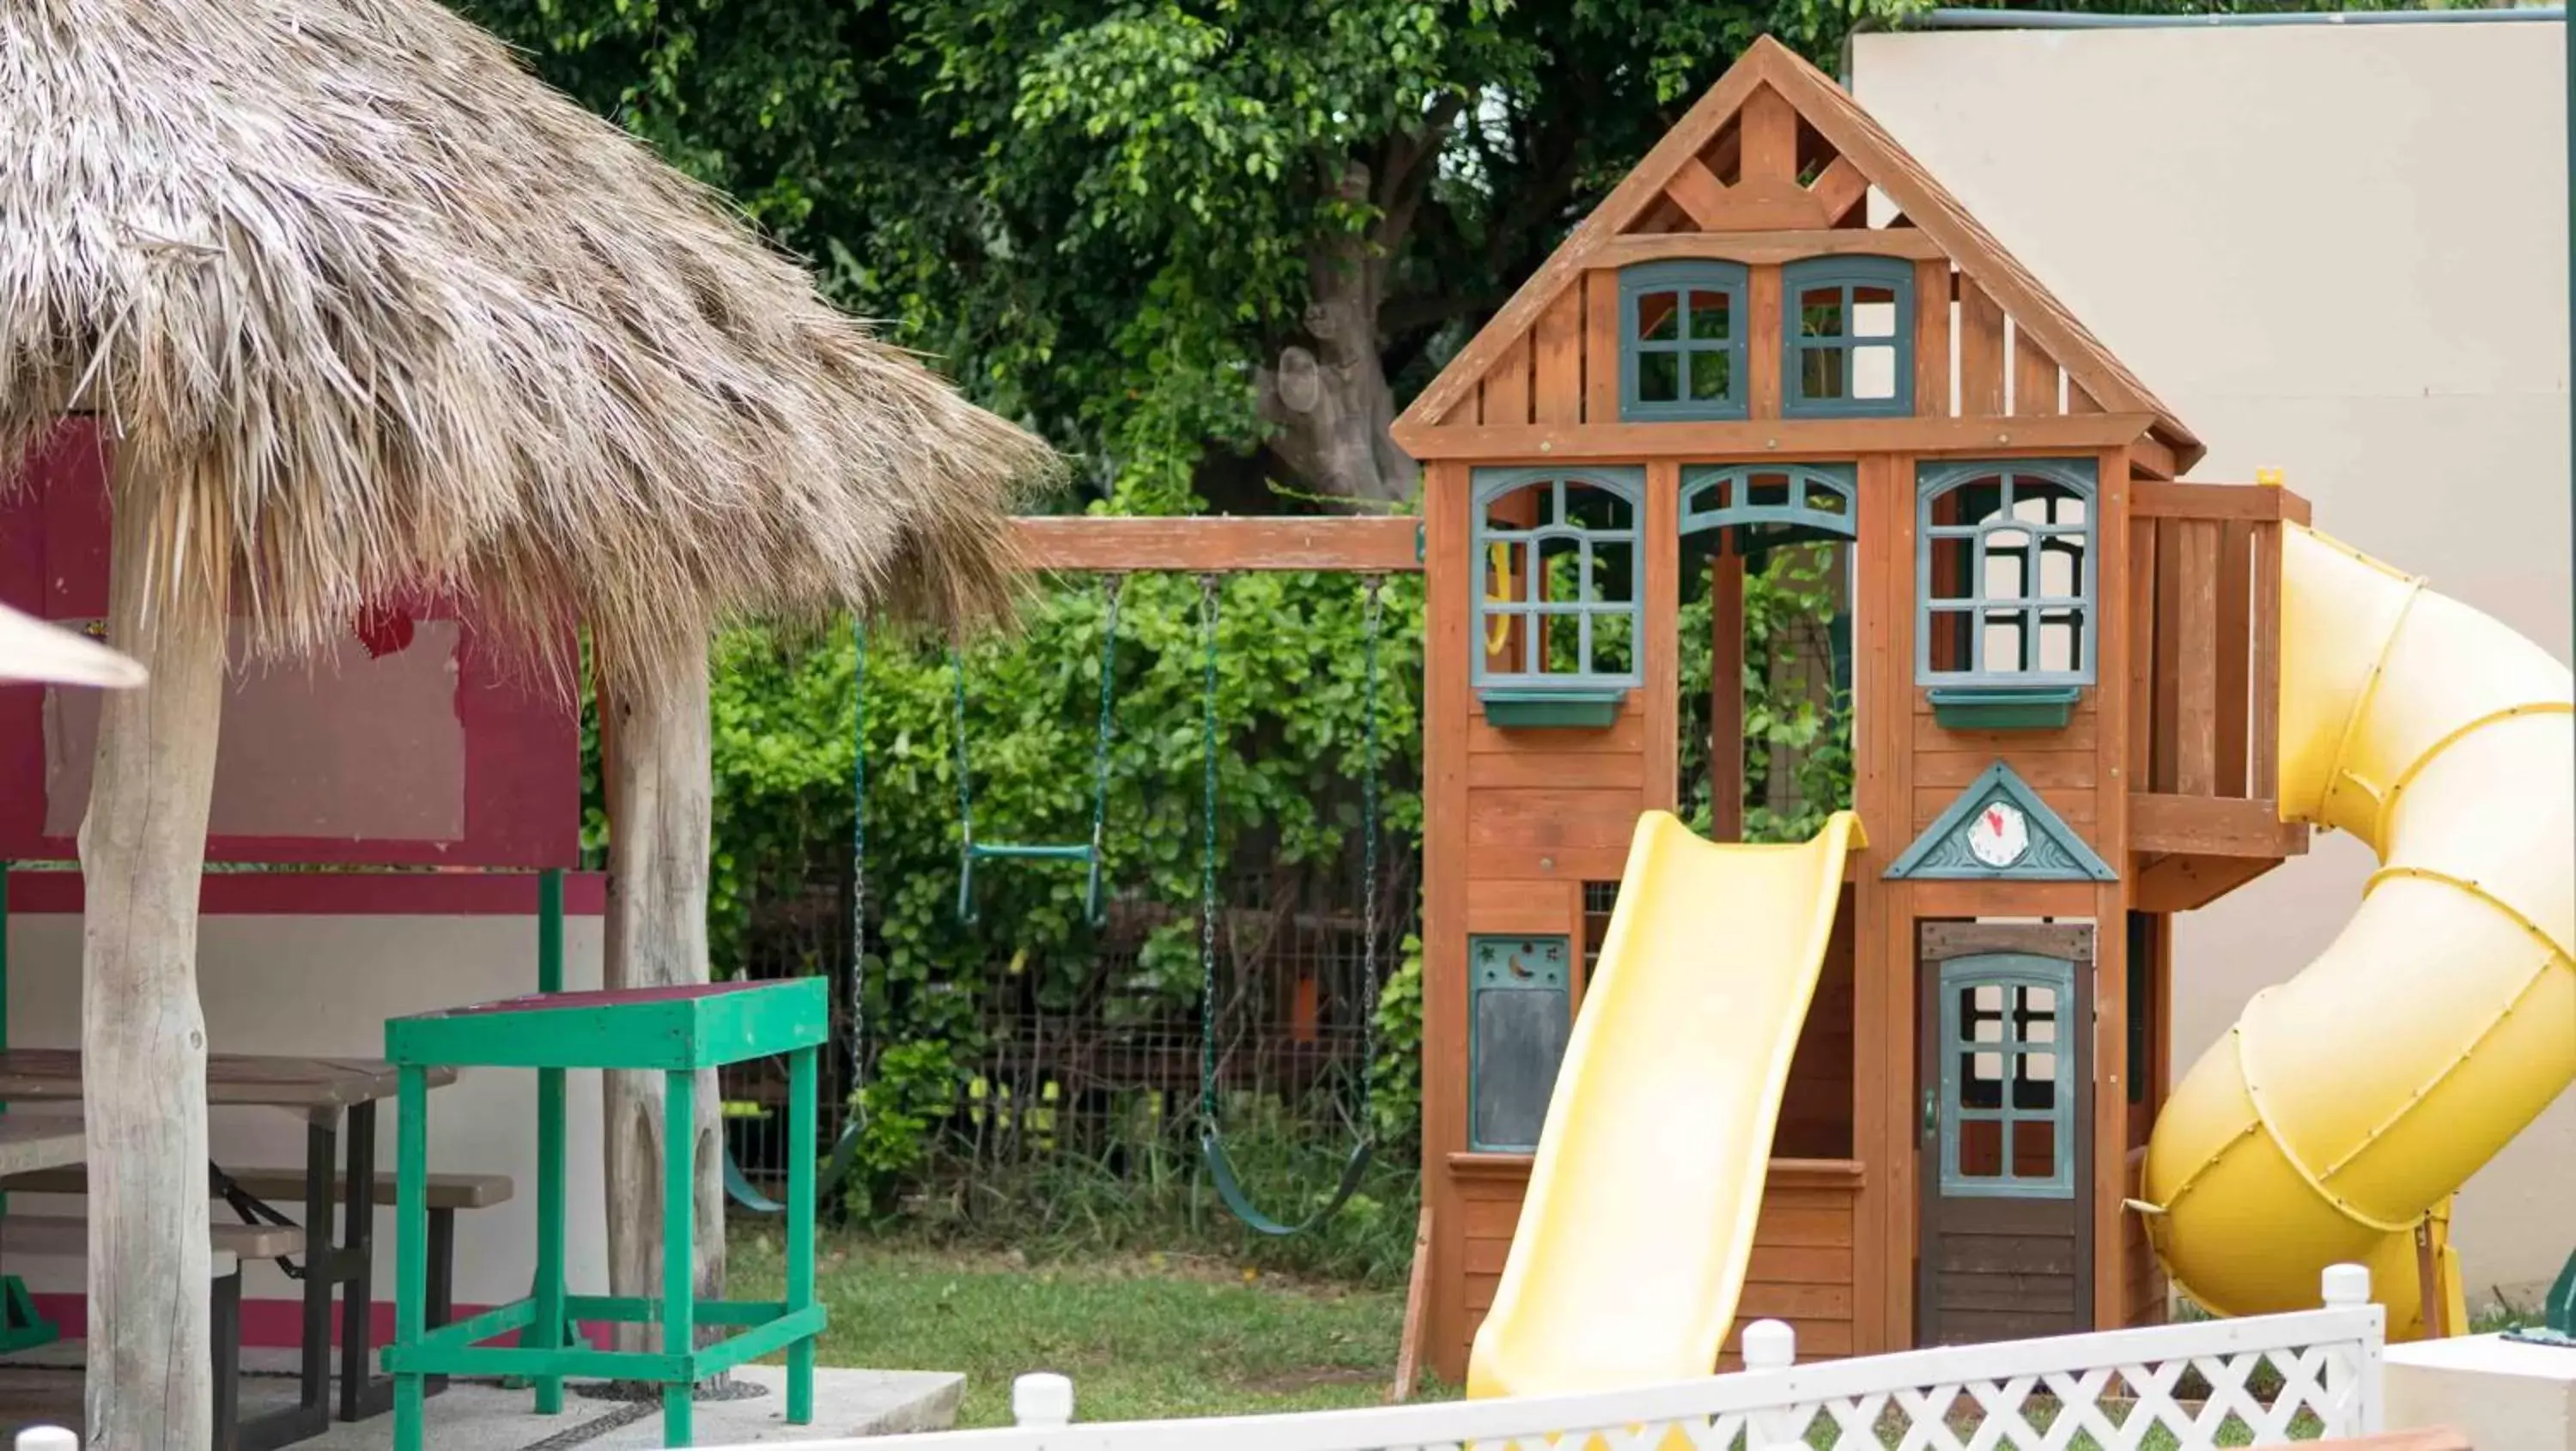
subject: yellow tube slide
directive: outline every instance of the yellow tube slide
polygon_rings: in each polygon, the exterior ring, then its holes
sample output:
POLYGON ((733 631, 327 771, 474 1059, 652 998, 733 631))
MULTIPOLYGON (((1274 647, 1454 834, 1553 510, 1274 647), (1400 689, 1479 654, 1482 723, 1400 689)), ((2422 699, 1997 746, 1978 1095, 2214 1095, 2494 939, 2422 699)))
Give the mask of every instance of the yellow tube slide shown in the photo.
POLYGON ((1515 1236, 1491 1307, 1474 1340, 1467 1385, 1470 1396, 1567 1393, 1673 1381, 1710 1373, 1730 1324, 1750 1254, 1784 1085, 1837 915, 1846 849, 1864 842, 1856 816, 1838 812, 1809 843, 1759 846, 1709 844, 1663 811, 1639 819, 1614 912, 1553 1090, 1515 1236))
MULTIPOLYGON (((2233 1316, 2308 1308, 2321 1267, 2341 1260, 2368 1263, 2394 1338, 2423 1333, 2414 1227, 2446 1216, 2448 1198, 2576 1077, 2576 698, 2568 669, 2502 624, 2322 535, 2283 527, 2279 814, 2351 833, 2380 857, 2359 909, 2327 951, 2290 980, 2256 994, 2236 1026, 2187 1073, 2156 1123, 2145 1165, 2142 1211, 2155 1248, 2180 1288, 2209 1310, 2233 1316)), ((2442 1293, 2459 1328, 2457 1269, 2446 1259, 2442 1293)))

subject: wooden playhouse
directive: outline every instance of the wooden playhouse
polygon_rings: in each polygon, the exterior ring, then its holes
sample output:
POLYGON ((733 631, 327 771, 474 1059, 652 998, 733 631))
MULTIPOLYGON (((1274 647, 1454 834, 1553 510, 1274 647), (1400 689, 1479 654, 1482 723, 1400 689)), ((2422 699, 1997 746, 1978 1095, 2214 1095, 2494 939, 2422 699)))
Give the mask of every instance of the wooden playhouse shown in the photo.
POLYGON ((1712 88, 1403 415, 1396 436, 1426 468, 1425 1359, 1455 1381, 1504 1263, 1552 1081, 1640 811, 1681 801, 1684 721, 1708 721, 1713 835, 1742 832, 1744 591, 1781 549, 1822 555, 1846 602, 1831 632, 1833 701, 1849 711, 1854 805, 1872 838, 1849 866, 1839 930, 1796 1054, 1739 1318, 1791 1320, 1807 1356, 2112 1327, 2162 1317, 2165 1287, 2127 1198, 2167 1076, 2169 915, 2205 904, 2305 847, 2272 808, 2280 525, 2307 509, 2281 488, 2172 483, 2203 454, 2198 439, 1831 80, 1766 38, 1712 88), (1706 701, 1683 699, 1684 659, 1714 652, 1706 701), (1707 590, 1709 637, 1681 638, 1682 600, 1707 590))

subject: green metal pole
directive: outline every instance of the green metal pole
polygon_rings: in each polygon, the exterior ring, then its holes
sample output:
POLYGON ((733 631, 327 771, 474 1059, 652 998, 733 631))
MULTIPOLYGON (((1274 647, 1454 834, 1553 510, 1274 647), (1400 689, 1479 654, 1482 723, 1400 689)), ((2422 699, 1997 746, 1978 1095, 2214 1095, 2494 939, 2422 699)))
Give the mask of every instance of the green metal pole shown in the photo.
MULTIPOLYGON (((666 1150, 662 1191, 663 1259, 662 1348, 665 1356, 695 1358, 694 1218, 695 1188, 693 1160, 696 1070, 678 1069, 665 1072, 664 1138, 666 1150)), ((665 1448, 687 1447, 693 1444, 694 1375, 684 1370, 676 1381, 665 1383, 663 1394, 665 1448)))
MULTIPOLYGON (((427 1209, 425 1195, 427 1081, 424 1067, 407 1063, 400 1068, 398 1101, 397 1261, 396 1344, 404 1353, 415 1351, 425 1332, 427 1209)), ((423 1451, 424 1377, 404 1359, 394 1378, 394 1451, 423 1451)))
MULTIPOLYGON (((569 1344, 573 1330, 565 1323, 566 1143, 566 1076, 562 1068, 543 1068, 538 1075, 538 1255, 535 1317, 528 1340, 536 1348, 561 1349, 569 1344)), ((538 987, 541 993, 551 994, 563 991, 564 953, 564 872, 550 867, 539 875, 538 987)), ((563 1376, 551 1373, 535 1377, 535 1409, 541 1415, 556 1415, 563 1409, 563 1376)))
MULTIPOLYGON (((785 1311, 792 1315, 814 1304, 815 1274, 815 1210, 817 1087, 819 1049, 808 1047, 789 1054, 788 1117, 788 1158, 785 1311)), ((812 1382, 815 1360, 815 1336, 808 1334, 789 1346, 786 1420, 794 1426, 812 1423, 812 1382)))

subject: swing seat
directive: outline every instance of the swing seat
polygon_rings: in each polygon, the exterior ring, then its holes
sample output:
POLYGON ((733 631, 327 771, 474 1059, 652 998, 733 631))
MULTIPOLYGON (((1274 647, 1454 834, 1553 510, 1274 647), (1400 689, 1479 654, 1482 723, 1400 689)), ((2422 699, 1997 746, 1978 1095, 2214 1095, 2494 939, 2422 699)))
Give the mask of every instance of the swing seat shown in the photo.
POLYGON ((974 892, 975 863, 982 860, 1079 861, 1089 866, 1084 905, 1086 918, 1097 925, 1103 917, 1103 853, 1098 838, 1086 843, 1062 844, 980 843, 969 838, 962 848, 957 914, 962 922, 972 925, 981 919, 974 892))
POLYGON ((1204 1129, 1200 1140, 1203 1160, 1219 1196, 1227 1208, 1251 1231, 1268 1237, 1285 1238, 1304 1234, 1332 1217, 1353 1197, 1372 1160, 1374 1144, 1364 1138, 1355 1145, 1344 1166, 1337 1187, 1328 1200, 1305 1219, 1292 1225, 1278 1221, 1261 1212, 1246 1194, 1216 1131, 1204 1129))

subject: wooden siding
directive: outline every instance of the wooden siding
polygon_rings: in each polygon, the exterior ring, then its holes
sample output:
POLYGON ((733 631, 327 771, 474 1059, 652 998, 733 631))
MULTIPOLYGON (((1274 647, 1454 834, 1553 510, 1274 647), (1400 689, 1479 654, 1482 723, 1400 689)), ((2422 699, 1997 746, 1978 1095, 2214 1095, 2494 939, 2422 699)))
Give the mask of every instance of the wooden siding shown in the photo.
POLYGON ((1927 691, 1908 690, 1914 716, 1907 736, 1911 744, 1912 796, 1906 842, 1896 845, 1899 852, 1956 800, 1960 793, 1997 760, 2003 761, 2090 845, 2102 852, 2105 846, 2096 829, 2099 817, 2097 795, 2099 726, 2095 692, 2088 691, 2077 703, 2066 727, 2055 731, 1950 731, 1934 718, 1927 691))
MULTIPOLYGON (((1773 1159, 1740 1307, 1719 1368, 1737 1369, 1736 1342, 1741 1326, 1763 1318, 1779 1318, 1795 1325, 1802 1360, 1854 1354, 1854 1202, 1862 1177, 1856 1162, 1773 1159)), ((1463 1368, 1476 1324, 1490 1306, 1518 1219, 1528 1162, 1489 1156, 1459 1156, 1454 1163, 1462 1198, 1460 1221, 1467 1321, 1450 1348, 1463 1368)))
POLYGON ((1853 889, 1847 887, 1819 979, 1793 1058, 1774 1139, 1774 1152, 1782 1158, 1847 1159, 1853 1157, 1854 1000, 1857 929, 1853 889))

